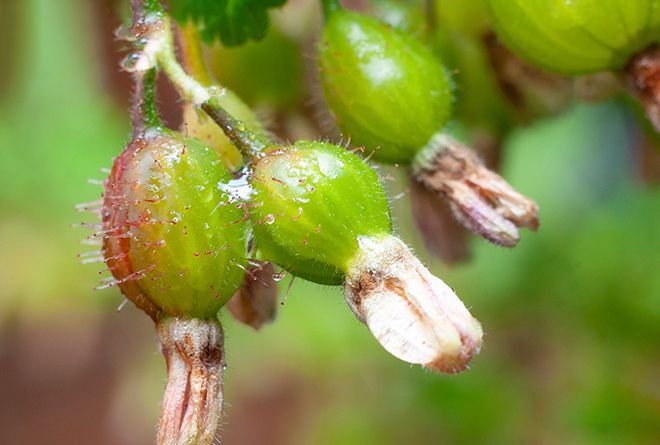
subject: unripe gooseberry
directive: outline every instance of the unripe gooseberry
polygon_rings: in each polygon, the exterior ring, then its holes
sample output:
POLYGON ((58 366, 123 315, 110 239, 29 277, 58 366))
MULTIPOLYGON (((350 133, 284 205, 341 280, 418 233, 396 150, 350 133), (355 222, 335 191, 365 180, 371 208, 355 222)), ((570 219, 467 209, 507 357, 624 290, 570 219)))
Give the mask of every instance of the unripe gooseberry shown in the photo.
POLYGON ((335 145, 321 142, 301 141, 282 147, 247 131, 244 125, 211 100, 201 106, 249 158, 252 190, 250 209, 258 258, 276 263, 298 276, 321 284, 344 284, 348 304, 360 321, 365 323, 384 348, 400 359, 442 372, 457 372, 465 368, 471 357, 479 351, 482 333, 480 325, 468 312, 453 291, 426 269, 403 242, 391 234, 392 227, 387 198, 376 173, 366 162, 353 153, 335 145))
POLYGON ((265 149, 262 156, 253 163, 253 192, 250 213, 254 227, 255 240, 262 259, 274 262, 295 274, 311 281, 326 284, 341 284, 350 262, 358 250, 358 236, 390 235, 392 228, 387 198, 376 173, 367 163, 351 152, 335 145, 320 142, 301 141, 289 146, 271 146, 265 149))
POLYGON ((502 178, 486 169, 465 146, 453 150, 460 145, 442 131, 450 115, 452 98, 451 81, 446 71, 430 51, 410 37, 372 18, 341 8, 330 0, 325 10, 326 20, 319 50, 320 75, 326 99, 335 116, 339 126, 354 145, 365 145, 369 152, 373 149, 373 158, 382 162, 410 164, 418 181, 449 200, 454 213, 467 228, 493 242, 505 246, 514 246, 519 240, 518 226, 537 227, 537 205, 513 190, 502 178), (470 177, 489 178, 479 188, 469 181, 470 177), (447 171, 442 169, 458 165, 468 165, 475 168, 447 171), (514 209, 523 209, 520 214, 513 214, 514 209), (428 180, 432 176, 440 180, 428 180), (514 199, 502 200, 506 196, 514 199))
POLYGON ((548 70, 567 75, 586 74, 609 70, 620 70, 626 65, 632 56, 660 38, 660 0, 577 0, 573 1, 557 0, 488 0, 493 23, 499 37, 517 54, 528 61, 548 70))
POLYGON ((242 266, 245 261, 248 226, 243 216, 243 210, 237 207, 223 186, 232 179, 215 150, 195 139, 185 138, 179 133, 161 130, 149 130, 144 136, 134 139, 115 161, 105 187, 103 218, 104 233, 103 252, 107 264, 116 281, 109 283, 118 285, 125 296, 155 319, 162 315, 213 318, 217 312, 239 287, 244 273, 242 266))
POLYGON ((402 241, 393 235, 387 199, 376 174, 363 160, 343 148, 327 143, 301 141, 287 147, 270 146, 255 163, 252 182, 254 190, 251 214, 253 218, 255 237, 261 255, 303 278, 323 284, 343 284, 348 304, 359 320, 366 324, 383 347, 397 358, 437 371, 452 373, 462 371, 481 347, 482 328, 450 288, 426 269, 402 241))
POLYGON ((452 106, 452 85, 449 75, 431 52, 412 38, 372 18, 353 12, 340 9, 330 13, 325 24, 319 50, 320 76, 326 100, 335 117, 340 128, 356 147, 362 145, 374 150, 374 159, 384 162, 408 164, 435 133, 443 128, 450 116, 452 106))

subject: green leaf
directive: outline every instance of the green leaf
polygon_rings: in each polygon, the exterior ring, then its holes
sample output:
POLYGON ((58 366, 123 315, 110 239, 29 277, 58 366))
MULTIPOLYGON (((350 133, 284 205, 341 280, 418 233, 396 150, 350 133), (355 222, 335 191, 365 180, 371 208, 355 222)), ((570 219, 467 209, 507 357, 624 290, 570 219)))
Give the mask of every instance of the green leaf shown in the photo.
POLYGON ((287 0, 170 0, 171 12, 175 19, 181 23, 191 20, 198 25, 202 36, 205 41, 210 43, 219 38, 225 46, 235 46, 243 44, 250 39, 259 40, 265 36, 269 23, 268 12, 269 8, 282 6, 287 0))

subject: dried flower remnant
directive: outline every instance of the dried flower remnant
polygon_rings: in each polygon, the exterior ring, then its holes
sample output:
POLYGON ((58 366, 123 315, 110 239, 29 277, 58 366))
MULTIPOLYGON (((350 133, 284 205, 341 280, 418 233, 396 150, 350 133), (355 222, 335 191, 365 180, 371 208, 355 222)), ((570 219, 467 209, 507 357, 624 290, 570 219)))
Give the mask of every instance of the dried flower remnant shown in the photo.
POLYGON ((469 260, 470 255, 469 242, 470 232, 457 221, 445 200, 441 199, 436 192, 428 189, 412 177, 410 184, 410 200, 413 218, 418 229, 428 250, 439 258, 445 263, 451 265, 469 260))
POLYGON ((441 372, 454 373, 464 370, 473 356, 479 352, 482 338, 482 327, 472 316, 458 297, 444 282, 430 273, 400 239, 390 235, 382 237, 361 237, 359 241, 360 248, 347 274, 345 292, 348 304, 359 320, 366 324, 384 348, 399 359, 441 372))
POLYGON ((417 157, 413 170, 418 180, 428 188, 442 194, 447 198, 456 217, 469 229, 495 244, 507 247, 515 246, 520 239, 519 228, 524 227, 536 230, 539 224, 537 204, 518 192, 499 175, 486 167, 472 150, 447 135, 437 134, 417 157))
POLYGON ((223 346, 224 339, 221 326, 216 321, 184 318, 170 318, 157 323, 157 332, 167 367, 167 384, 162 404, 157 444, 162 445, 212 444, 222 414, 223 396, 222 376, 225 365, 223 346))
POLYGON ((629 89, 636 95, 643 106, 649 119, 657 131, 660 131, 660 47, 654 45, 632 58, 626 68, 626 76, 629 89))
POLYGON ((266 262, 260 262, 248 269, 244 277, 242 286, 227 303, 226 307, 235 319, 244 324, 252 327, 258 331, 263 325, 272 321, 275 317, 277 306, 277 296, 278 292, 275 269, 272 263, 266 262))

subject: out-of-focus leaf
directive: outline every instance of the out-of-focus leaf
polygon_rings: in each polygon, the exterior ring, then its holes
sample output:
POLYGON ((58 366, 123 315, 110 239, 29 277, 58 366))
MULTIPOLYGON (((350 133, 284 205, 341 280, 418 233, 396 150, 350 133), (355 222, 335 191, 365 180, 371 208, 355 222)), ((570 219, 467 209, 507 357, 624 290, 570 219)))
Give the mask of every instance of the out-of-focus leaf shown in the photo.
POLYGON ((227 46, 235 46, 240 45, 251 39, 258 40, 265 36, 269 23, 268 12, 269 8, 282 6, 287 0, 170 0, 171 12, 177 21, 182 22, 192 20, 199 26, 203 39, 209 43, 219 38, 227 46))

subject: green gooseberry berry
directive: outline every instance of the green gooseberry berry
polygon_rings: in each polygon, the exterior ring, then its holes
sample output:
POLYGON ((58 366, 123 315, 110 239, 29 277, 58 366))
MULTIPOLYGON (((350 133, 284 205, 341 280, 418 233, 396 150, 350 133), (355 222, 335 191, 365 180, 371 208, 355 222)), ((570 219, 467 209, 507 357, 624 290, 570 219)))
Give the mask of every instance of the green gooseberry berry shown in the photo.
POLYGON ((232 179, 216 150, 195 139, 187 138, 176 132, 152 129, 132 141, 115 161, 105 186, 103 214, 103 254, 114 279, 105 286, 118 285, 125 296, 155 319, 165 316, 184 316, 202 318, 214 318, 218 311, 240 286, 244 271, 249 225, 243 216, 243 210, 237 206, 223 185, 232 179))
POLYGON ((452 107, 452 83, 448 74, 432 53, 413 38, 370 17, 342 9, 336 9, 328 13, 319 47, 320 76, 326 100, 339 126, 354 146, 362 145, 374 152, 374 159, 383 162, 408 164, 433 135, 443 128, 450 116, 452 107))
POLYGON ((358 250, 358 237, 388 235, 393 231, 387 198, 376 173, 363 159, 341 147, 324 142, 300 141, 290 146, 268 146, 252 166, 252 182, 253 192, 250 211, 256 244, 262 259, 274 262, 298 276, 321 284, 341 284, 351 261, 358 250))
POLYGON ((498 36, 518 55, 531 63, 548 70, 567 75, 576 75, 623 69, 633 55, 660 39, 660 0, 488 0, 491 18, 498 36))

